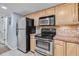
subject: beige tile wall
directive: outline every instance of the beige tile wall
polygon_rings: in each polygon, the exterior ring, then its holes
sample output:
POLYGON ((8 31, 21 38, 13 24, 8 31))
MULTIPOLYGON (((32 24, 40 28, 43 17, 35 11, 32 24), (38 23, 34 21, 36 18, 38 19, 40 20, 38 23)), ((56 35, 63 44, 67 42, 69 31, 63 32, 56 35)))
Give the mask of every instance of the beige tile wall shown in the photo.
POLYGON ((64 26, 62 27, 57 28, 56 33, 56 35, 61 36, 65 36, 72 37, 76 37, 77 35, 77 28, 76 27, 64 26))

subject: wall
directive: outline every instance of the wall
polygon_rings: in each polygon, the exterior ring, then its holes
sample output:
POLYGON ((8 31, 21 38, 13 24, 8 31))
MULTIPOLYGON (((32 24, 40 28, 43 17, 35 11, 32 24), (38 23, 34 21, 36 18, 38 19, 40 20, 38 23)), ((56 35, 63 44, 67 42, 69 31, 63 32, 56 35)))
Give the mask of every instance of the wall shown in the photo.
POLYGON ((7 45, 7 32, 8 34, 7 29, 7 25, 8 17, 6 16, 2 17, 0 17, 0 43, 7 45))
POLYGON ((5 38, 4 36, 5 40, 5 45, 7 45, 7 32, 8 34, 7 29, 7 23, 8 17, 6 17, 8 16, 4 17, 4 21, 5 25, 4 23, 5 33, 5 38))
POLYGON ((5 41, 4 34, 5 36, 4 27, 4 23, 5 25, 4 19, 5 21, 4 17, 0 17, 0 43, 3 43, 4 45, 4 39, 5 41))

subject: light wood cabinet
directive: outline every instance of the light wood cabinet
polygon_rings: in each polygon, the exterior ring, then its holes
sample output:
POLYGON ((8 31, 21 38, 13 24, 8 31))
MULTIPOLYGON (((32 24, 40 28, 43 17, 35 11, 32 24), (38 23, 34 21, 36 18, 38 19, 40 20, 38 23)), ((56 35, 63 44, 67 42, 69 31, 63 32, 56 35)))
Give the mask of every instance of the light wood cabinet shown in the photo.
POLYGON ((67 41, 67 49, 66 47, 67 50, 66 55, 69 56, 79 56, 79 44, 73 43, 68 43, 67 41))
POLYGON ((45 10, 43 10, 38 12, 37 12, 34 17, 34 24, 35 26, 39 26, 39 17, 40 17, 46 16, 45 12, 46 14, 45 10))
POLYGON ((54 56, 79 56, 79 44, 67 42, 58 40, 54 40, 54 56))
POLYGON ((45 10, 46 12, 46 16, 53 15, 55 15, 55 8, 53 7, 45 10))
POLYGON ((54 40, 54 56, 64 56, 65 54, 65 42, 57 40, 54 40))
POLYGON ((77 3, 63 3, 65 4, 61 4, 51 8, 46 9, 33 13, 29 15, 26 16, 30 16, 28 17, 35 19, 35 26, 36 26, 40 25, 37 23, 40 21, 36 20, 40 18, 38 17, 41 17, 51 15, 55 15, 56 25, 66 25, 75 24, 79 23, 79 18, 78 20, 79 16, 79 4, 77 3))
POLYGON ((77 52, 77 44, 73 43, 67 43, 67 56, 76 56, 77 52))
POLYGON ((34 38, 35 34, 30 34, 30 50, 33 52, 35 52, 36 43, 35 36, 34 38))
POLYGON ((54 56, 64 56, 64 46, 59 45, 55 45, 54 50, 55 48, 54 52, 54 56))
POLYGON ((75 15, 76 17, 75 13, 76 15, 75 9, 76 11, 76 4, 74 3, 70 3, 68 4, 63 4, 58 6, 57 5, 55 9, 56 17, 56 25, 63 25, 74 24, 75 20, 76 20, 75 15))
POLYGON ((79 56, 79 44, 77 44, 77 56, 79 56))
POLYGON ((42 10, 38 12, 39 17, 43 17, 46 16, 46 11, 44 10, 42 10))
POLYGON ((78 24, 79 22, 79 3, 76 3, 75 6, 74 17, 74 24, 78 24))

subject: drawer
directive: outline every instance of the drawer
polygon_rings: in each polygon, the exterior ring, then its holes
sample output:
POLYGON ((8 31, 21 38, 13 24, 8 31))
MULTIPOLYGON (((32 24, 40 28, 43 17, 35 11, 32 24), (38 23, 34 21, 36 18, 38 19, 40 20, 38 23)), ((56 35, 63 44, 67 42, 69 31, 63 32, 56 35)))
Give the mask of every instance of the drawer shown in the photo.
POLYGON ((65 45, 65 42, 58 40, 54 40, 54 44, 61 45, 65 45))

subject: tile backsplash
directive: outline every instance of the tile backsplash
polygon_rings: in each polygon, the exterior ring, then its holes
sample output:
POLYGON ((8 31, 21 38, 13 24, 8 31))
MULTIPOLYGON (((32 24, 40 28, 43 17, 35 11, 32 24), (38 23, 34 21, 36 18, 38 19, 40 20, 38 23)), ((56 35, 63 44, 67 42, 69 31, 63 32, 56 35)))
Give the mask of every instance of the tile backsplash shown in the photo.
MULTIPOLYGON (((56 29, 56 35, 63 36, 75 37, 79 35, 78 34, 79 30, 77 30, 77 27, 73 27, 65 26, 64 27, 60 27, 56 29)), ((79 28, 78 27, 78 29, 79 29, 79 28)))
MULTIPOLYGON (((56 28, 56 34, 57 36, 61 36, 72 37, 79 37, 79 26, 63 26, 56 28)), ((42 27, 37 27, 37 31, 35 32, 40 33, 41 33, 41 29, 42 27)), ((47 28, 49 28, 48 26, 47 28)), ((50 28, 52 28, 51 26, 50 28)), ((43 28, 44 28, 45 27, 43 27, 43 28)))

